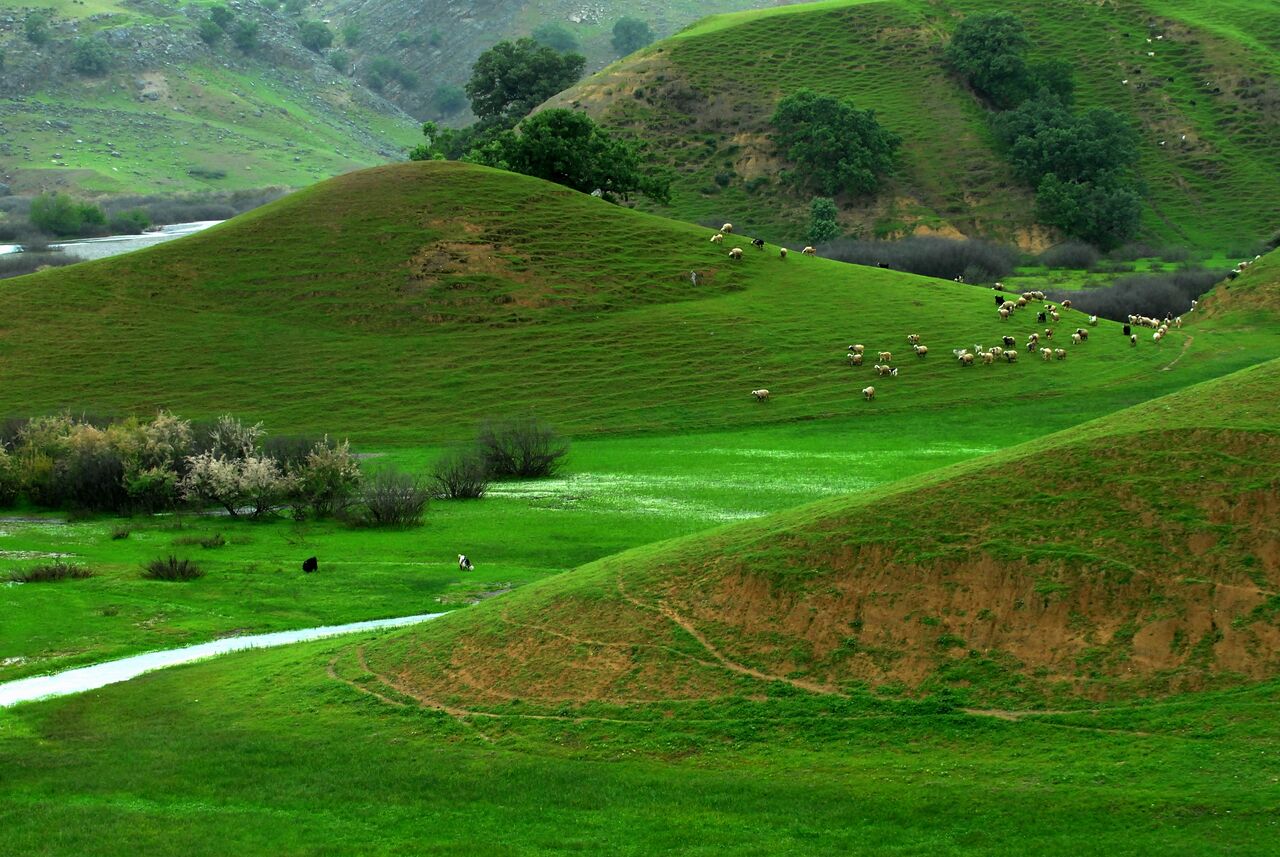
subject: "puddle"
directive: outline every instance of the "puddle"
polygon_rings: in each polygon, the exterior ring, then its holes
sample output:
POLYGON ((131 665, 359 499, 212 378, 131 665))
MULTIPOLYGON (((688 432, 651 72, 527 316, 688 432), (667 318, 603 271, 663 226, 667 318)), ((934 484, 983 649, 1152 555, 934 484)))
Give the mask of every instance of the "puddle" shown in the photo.
POLYGON ((147 672, 241 650, 273 647, 350 633, 411 625, 428 621, 446 614, 432 613, 411 616, 229 638, 180 648, 144 654, 90 666, 72 669, 50 675, 26 678, 0 684, 0 708, 25 702, 82 692, 129 680, 147 672))

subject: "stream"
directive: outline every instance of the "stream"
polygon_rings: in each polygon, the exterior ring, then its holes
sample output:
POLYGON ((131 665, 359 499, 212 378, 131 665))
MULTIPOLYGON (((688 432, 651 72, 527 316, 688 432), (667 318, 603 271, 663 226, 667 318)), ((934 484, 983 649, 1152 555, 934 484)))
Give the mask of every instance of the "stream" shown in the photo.
MULTIPOLYGON (((134 235, 120 235, 71 240, 50 245, 51 249, 60 250, 66 255, 83 260, 99 259, 132 251, 202 231, 224 221, 197 221, 193 222, 166 225, 155 231, 134 235)), ((0 255, 22 252, 21 244, 0 244, 0 255)))
POLYGON ((446 614, 432 613, 402 617, 364 621, 345 624, 227 638, 179 648, 142 654, 89 666, 70 669, 49 675, 29 677, 0 684, 0 709, 21 703, 82 692, 129 680, 147 672, 241 650, 273 647, 363 631, 414 625, 434 619, 446 614))

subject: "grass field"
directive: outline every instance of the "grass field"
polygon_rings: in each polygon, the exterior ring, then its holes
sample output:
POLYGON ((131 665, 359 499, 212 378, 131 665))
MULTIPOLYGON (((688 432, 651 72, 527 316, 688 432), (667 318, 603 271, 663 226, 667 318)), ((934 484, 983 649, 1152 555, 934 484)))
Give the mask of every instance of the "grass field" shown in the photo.
POLYGON ((1269 2, 1148 2, 1067 7, 1039 2, 855 2, 813 4, 715 16, 603 71, 550 101, 551 106, 577 105, 652 142, 659 157, 678 167, 672 204, 658 210, 684 220, 709 223, 730 220, 779 241, 800 242, 807 219, 808 196, 778 184, 782 164, 768 140, 768 119, 780 97, 801 87, 852 99, 904 138, 900 175, 873 200, 847 200, 842 225, 861 238, 892 236, 915 229, 1002 238, 1035 249, 1054 239, 1031 221, 1031 194, 1018 185, 993 145, 982 106, 947 73, 941 53, 958 16, 996 8, 1014 12, 1028 27, 1035 59, 1065 59, 1073 67, 1080 107, 1111 107, 1131 117, 1142 137, 1141 173, 1148 186, 1144 231, 1161 241, 1208 249, 1253 242, 1271 233, 1270 208, 1280 192, 1277 112, 1268 95, 1279 77, 1280 16, 1269 2))
POLYGON ((1067 311, 1057 341, 1069 359, 960 368, 950 350, 1037 328, 1027 309, 1000 323, 987 289, 768 251, 731 264, 706 230, 619 208, 534 180, 454 163, 394 165, 334 179, 190 238, 122 257, 7 281, 0 289, 0 414, 71 408, 118 414, 164 406, 195 418, 232 410, 277 432, 346 435, 372 460, 422 471, 446 443, 469 436, 481 417, 532 409, 575 438, 565 472, 555 480, 498 484, 483 501, 432 504, 423 528, 393 531, 208 517, 0 521, 0 579, 58 552, 97 570, 95 578, 0 587, 0 680, 221 636, 450 609, 454 613, 422 628, 232 655, 80 695, 0 710, 0 822, 15 853, 589 853, 1268 854, 1274 831, 1277 580, 1276 259, 1268 256, 1212 297, 1161 345, 1129 342, 1104 321, 1077 347, 1066 337, 1085 317, 1067 311), (171 552, 197 560, 209 574, 189 584, 140 580, 140 563, 171 552), (847 344, 894 351, 895 379, 845 365, 847 344), (922 361, 905 349, 913 331, 932 349, 922 361), (456 553, 471 555, 477 572, 459 574, 456 553), (316 576, 297 570, 307 555, 321 558, 316 576))

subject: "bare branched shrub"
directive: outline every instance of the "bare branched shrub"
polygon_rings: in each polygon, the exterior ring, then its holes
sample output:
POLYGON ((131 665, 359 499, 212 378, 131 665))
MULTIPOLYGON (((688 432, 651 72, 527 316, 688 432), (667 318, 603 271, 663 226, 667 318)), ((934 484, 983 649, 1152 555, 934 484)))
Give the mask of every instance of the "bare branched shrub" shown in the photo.
POLYGON ((818 250, 822 256, 860 265, 875 266, 883 265, 895 270, 946 279, 963 276, 966 282, 992 282, 1011 273, 1020 258, 1015 249, 984 240, 974 239, 955 240, 931 236, 922 236, 893 241, 842 239, 822 245, 818 250))
POLYGON ((1192 301, 1205 293, 1226 276, 1226 271, 1192 269, 1168 273, 1126 276, 1119 278, 1108 288, 1079 291, 1054 291, 1046 295, 1053 300, 1071 299, 1075 309, 1117 321, 1126 321, 1129 314, 1160 318, 1170 315, 1177 316, 1189 311, 1192 301))
POLYGON ((1038 259, 1039 263, 1049 268, 1060 269, 1073 269, 1084 270, 1092 268, 1100 259, 1100 252, 1094 247, 1084 242, 1068 241, 1049 248, 1039 254, 1038 259))
POLYGON ((444 453, 434 464, 431 475, 431 481, 436 496, 449 499, 472 499, 481 498, 488 489, 490 478, 484 457, 478 449, 470 448, 457 448, 444 453))
POLYGON ((150 561, 143 566, 142 576, 146 579, 168 581, 190 581, 204 576, 205 572, 189 559, 179 559, 171 555, 166 558, 159 558, 150 561))
POLYGON ((401 471, 387 468, 376 471, 373 475, 365 479, 361 495, 364 522, 371 526, 408 526, 420 523, 432 491, 417 478, 401 471))
POLYGON ((536 478, 552 476, 556 473, 569 449, 568 443, 551 428, 532 415, 485 423, 479 431, 476 444, 489 475, 494 478, 536 478))

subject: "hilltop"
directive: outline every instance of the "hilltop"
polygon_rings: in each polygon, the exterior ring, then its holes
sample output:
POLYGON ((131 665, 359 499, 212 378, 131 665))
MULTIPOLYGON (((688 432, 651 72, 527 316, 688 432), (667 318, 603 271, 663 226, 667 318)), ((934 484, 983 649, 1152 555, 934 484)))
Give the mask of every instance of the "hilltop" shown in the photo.
POLYGON ((177 0, 151 3, 0 0, 0 38, 5 86, 0 95, 0 182, 17 195, 57 189, 85 193, 150 193, 276 185, 300 187, 335 174, 399 158, 419 134, 413 119, 300 44, 298 25, 290 16, 248 3, 233 5, 237 19, 257 26, 255 47, 248 52, 232 45, 229 33, 206 45, 197 31, 211 6, 177 0), (86 75, 74 69, 77 45, 86 40, 103 46, 103 69, 86 75), (27 19, 52 13, 45 44, 35 45, 23 36, 27 19))
POLYGON ((1038 250, 1058 238, 1032 220, 1032 198, 996 150, 983 105, 943 64, 943 49, 958 18, 978 11, 1009 10, 1025 24, 1033 44, 1031 60, 1064 59, 1073 69, 1078 107, 1110 107, 1131 118, 1141 136, 1140 173, 1147 186, 1143 230, 1153 240, 1205 248, 1247 246, 1274 231, 1274 201, 1280 197, 1280 17, 1273 4, 1251 0, 1216 3, 1053 4, 1032 0, 1004 3, 976 0, 941 5, 923 0, 833 1, 771 10, 714 16, 613 65, 552 99, 547 106, 572 106, 647 140, 678 172, 671 206, 657 210, 677 218, 706 223, 748 218, 775 240, 798 240, 806 222, 808 197, 778 183, 784 167, 770 140, 769 118, 779 98, 802 87, 850 99, 904 139, 898 176, 873 199, 842 199, 842 227, 863 237, 891 237, 915 232, 994 237, 1038 250))
POLYGON ((809 694, 834 698, 866 688, 917 694, 947 690, 970 704, 1023 706, 1167 694, 1272 678, 1280 668, 1280 547, 1274 528, 1280 494, 1280 440, 1274 415, 1280 361, 1273 361, 1017 447, 869 492, 609 558, 362 651, 366 687, 452 712, 504 709, 509 699, 546 706, 659 699, 713 699, 754 694, 809 694))
MULTIPOLYGON (((291 429, 423 443, 467 434, 478 420, 495 413, 531 408, 572 433, 710 428, 829 416, 911 413, 981 403, 994 394, 1050 402, 1065 396, 1127 404, 1256 362, 1270 348, 1270 330, 1192 341, 1180 331, 1161 347, 1130 349, 1116 325, 1103 321, 1089 345, 1064 362, 979 367, 961 376, 950 349, 1025 335, 1038 327, 1030 314, 999 322, 988 290, 891 271, 751 249, 736 263, 698 227, 639 213, 543 181, 459 163, 417 162, 379 167, 322 182, 204 232, 135 253, 5 281, 0 319, 0 412, 16 416, 66 407, 97 413, 145 412, 161 405, 196 418, 231 411, 291 429), (872 369, 846 366, 845 346, 862 340, 870 350, 893 350, 902 369, 869 410, 858 396, 872 369), (933 353, 920 362, 905 349, 907 332, 919 333, 933 353), (771 403, 756 407, 747 392, 763 386, 775 392, 771 403)), ((1086 322, 1084 315, 1069 310, 1059 326, 1067 331, 1086 322)))

